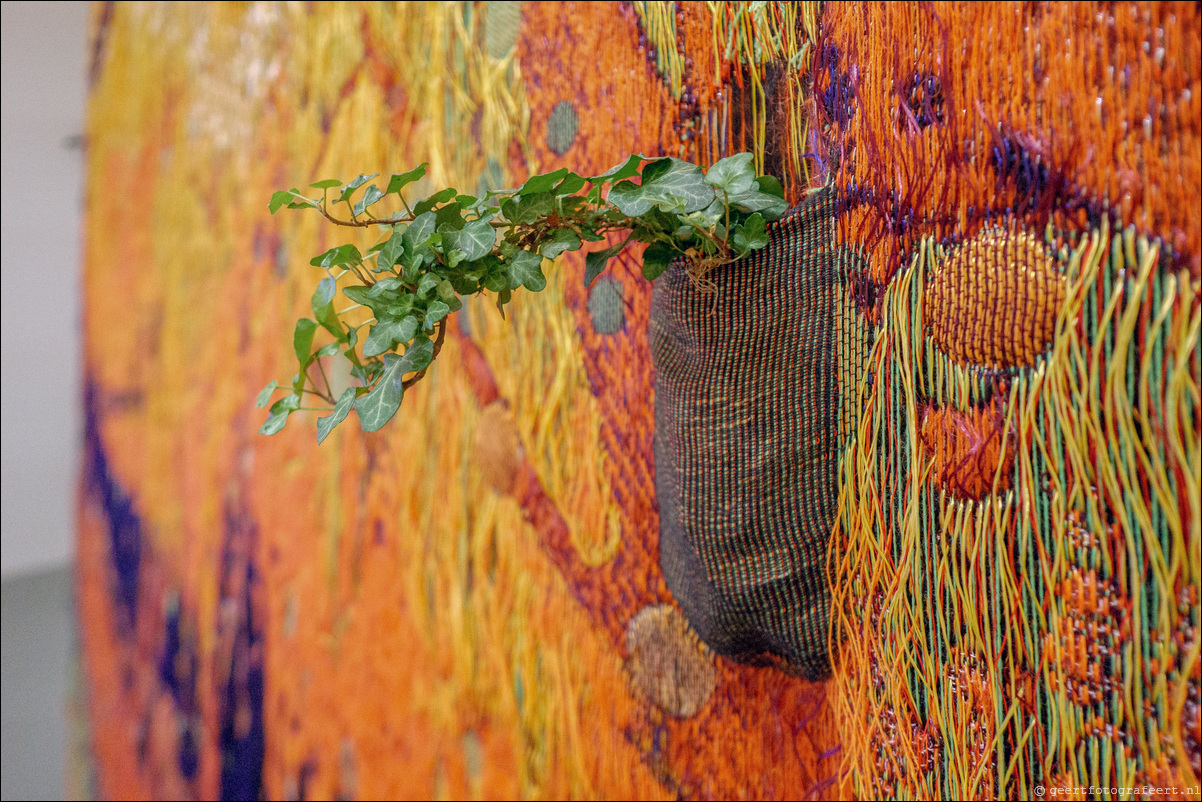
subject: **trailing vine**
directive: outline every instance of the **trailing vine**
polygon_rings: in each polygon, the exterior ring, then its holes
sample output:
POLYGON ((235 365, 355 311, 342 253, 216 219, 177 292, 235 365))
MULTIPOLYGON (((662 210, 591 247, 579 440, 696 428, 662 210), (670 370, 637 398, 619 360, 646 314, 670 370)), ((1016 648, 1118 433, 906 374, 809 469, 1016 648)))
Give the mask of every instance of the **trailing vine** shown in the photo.
POLYGON ((280 432, 293 412, 307 408, 331 413, 316 420, 319 444, 354 408, 364 431, 377 431, 395 415, 407 390, 423 378, 445 341, 448 316, 462 308, 462 297, 490 291, 501 314, 518 288, 539 292, 547 286, 541 263, 593 241, 607 245, 586 255, 586 285, 594 280, 626 245, 644 242, 642 275, 653 281, 677 258, 686 258, 690 274, 701 287, 713 289, 706 272, 767 245, 766 223, 779 218, 788 208, 776 178, 755 175, 751 153, 738 153, 705 169, 683 160, 635 155, 603 174, 586 178, 565 168, 531 177, 517 190, 490 191, 480 198, 445 188, 410 206, 403 189, 425 176, 425 164, 391 177, 383 190, 373 181, 378 175, 361 175, 348 183, 333 178, 311 184, 322 196, 313 198, 297 189, 275 191, 268 206, 273 215, 281 208, 314 210, 336 226, 379 229, 380 238, 364 254, 353 244, 338 245, 313 258, 310 264, 326 272, 312 297, 313 317, 297 321, 292 342, 300 369, 287 386, 272 380, 258 395, 257 407, 271 406, 261 434, 280 432), (355 386, 347 387, 336 398, 321 359, 341 352, 350 362, 355 386), (379 217, 373 209, 392 195, 401 210, 379 217), (351 305, 335 310, 338 289, 351 305), (319 331, 333 339, 314 349, 319 331), (277 390, 288 392, 273 402, 277 390))

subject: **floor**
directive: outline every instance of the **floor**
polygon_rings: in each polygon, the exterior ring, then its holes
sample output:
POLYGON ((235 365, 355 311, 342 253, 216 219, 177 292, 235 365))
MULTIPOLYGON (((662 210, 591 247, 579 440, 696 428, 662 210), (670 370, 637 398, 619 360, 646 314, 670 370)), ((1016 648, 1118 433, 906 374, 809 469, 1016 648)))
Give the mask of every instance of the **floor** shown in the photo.
POLYGON ((71 568, 66 567, 5 579, 2 584, 2 671, 0 715, 2 722, 2 747, 0 795, 5 799, 51 799, 78 798, 81 784, 68 778, 68 757, 77 739, 68 709, 74 702, 76 654, 71 568))

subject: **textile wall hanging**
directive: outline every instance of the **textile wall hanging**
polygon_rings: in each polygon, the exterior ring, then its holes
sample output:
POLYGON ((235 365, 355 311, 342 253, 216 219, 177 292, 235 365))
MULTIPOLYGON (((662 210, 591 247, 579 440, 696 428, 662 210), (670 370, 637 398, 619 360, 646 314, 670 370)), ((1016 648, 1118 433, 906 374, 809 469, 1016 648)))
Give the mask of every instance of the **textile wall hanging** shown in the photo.
POLYGON ((473 3, 93 5, 84 288, 86 438, 80 487, 78 592, 91 741, 100 796, 189 798, 562 797, 721 798, 1027 797, 1067 787, 1150 787, 1198 798, 1199 734, 1199 226, 1202 24, 1197 4, 473 3), (437 369, 406 396, 407 416, 370 435, 345 425, 317 447, 311 421, 265 439, 253 399, 266 380, 287 373, 292 325, 316 281, 308 261, 335 237, 313 216, 267 214, 271 191, 321 178, 431 166, 423 188, 498 189, 559 166, 594 175, 636 152, 709 163, 743 149, 782 183, 794 211, 774 227, 768 249, 721 269, 704 292, 677 265, 651 287, 634 253, 585 287, 583 251, 547 264, 548 290, 515 300, 507 322, 481 297, 456 314, 437 369))

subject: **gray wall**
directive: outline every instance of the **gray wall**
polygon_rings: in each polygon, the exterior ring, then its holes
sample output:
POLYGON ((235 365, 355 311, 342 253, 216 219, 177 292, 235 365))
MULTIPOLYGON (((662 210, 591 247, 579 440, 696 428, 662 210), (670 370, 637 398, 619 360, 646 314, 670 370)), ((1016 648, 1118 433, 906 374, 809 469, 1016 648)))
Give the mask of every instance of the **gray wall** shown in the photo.
POLYGON ((73 556, 73 494, 77 475, 81 426, 80 400, 79 289, 83 155, 77 139, 84 132, 87 4, 72 2, 5 2, 0 6, 2 45, 2 159, 0 205, 2 212, 0 278, 2 377, 0 384, 2 485, 2 571, 4 577, 63 565, 73 556))

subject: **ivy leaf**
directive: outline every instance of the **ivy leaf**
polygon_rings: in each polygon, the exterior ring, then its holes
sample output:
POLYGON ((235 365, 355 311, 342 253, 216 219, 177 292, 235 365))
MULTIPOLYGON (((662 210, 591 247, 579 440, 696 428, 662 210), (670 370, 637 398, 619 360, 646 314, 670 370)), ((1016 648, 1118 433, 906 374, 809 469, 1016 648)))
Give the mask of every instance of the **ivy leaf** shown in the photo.
POLYGON ((433 341, 424 337, 415 341, 413 345, 408 347, 400 361, 399 370, 404 374, 420 371, 428 367, 433 360, 434 352, 433 341))
POLYGON ((274 392, 279 386, 277 380, 271 380, 260 392, 256 399, 255 407, 260 409, 266 407, 270 400, 274 392))
POLYGON ((582 241, 579 235, 573 230, 560 228, 552 231, 548 240, 540 247, 540 253, 544 258, 553 259, 568 250, 578 250, 582 245, 582 241))
POLYGON ((314 352, 314 359, 333 355, 337 353, 341 343, 337 342, 331 342, 314 352))
POLYGON ((368 296, 372 298, 378 298, 388 293, 393 293, 397 290, 403 287, 403 281, 398 277, 388 277, 378 281, 368 289, 368 296))
POLYGON ((352 196, 357 189, 380 174, 376 173, 371 175, 361 174, 356 178, 344 186, 341 194, 337 202, 345 202, 352 196))
POLYGON ((437 226, 436 230, 440 232, 451 230, 461 230, 466 225, 461 204, 456 200, 440 207, 434 211, 437 226))
POLYGON ((414 216, 419 216, 433 209, 440 204, 455 198, 458 193, 456 189, 452 188, 446 188, 415 204, 413 208, 414 216))
POLYGON ((425 273, 422 276, 417 287, 416 292, 419 298, 425 299, 434 291, 443 278, 433 273, 425 273))
POLYGON ((589 286, 606 268, 609 260, 620 252, 626 243, 624 241, 605 249, 586 254, 586 269, 584 279, 585 287, 589 286))
MULTIPOLYGON (((606 230, 622 226, 631 230, 625 241, 586 255, 585 285, 589 287, 631 240, 643 243, 643 276, 654 281, 691 245, 703 257, 728 254, 710 239, 727 240, 736 258, 767 245, 766 223, 785 214, 788 208, 780 182, 770 176, 755 176, 753 155, 740 152, 705 169, 678 159, 635 154, 601 175, 587 178, 563 168, 529 178, 518 190, 482 190, 482 199, 446 187, 416 204, 413 222, 391 226, 392 219, 372 219, 384 232, 367 254, 377 259, 370 267, 380 280, 369 287, 346 287, 343 295, 372 309, 376 320, 353 327, 340 323, 332 301, 338 289, 332 268, 364 265, 363 255, 350 243, 330 249, 310 261, 331 274, 319 284, 311 302, 315 318, 297 321, 293 345, 302 368, 293 378, 292 394, 273 403, 261 432, 278 433, 308 387, 307 369, 315 359, 345 351, 362 386, 344 391, 331 414, 318 420, 319 443, 356 408, 365 430, 376 431, 395 415, 403 397, 403 377, 426 367, 434 355, 429 330, 463 305, 462 297, 487 289, 493 291, 502 317, 515 289, 544 290, 547 283, 541 260, 583 248, 583 241, 604 241, 606 230), (500 212, 511 226, 532 226, 508 232, 499 240, 491 219, 500 212), (327 328, 338 340, 311 353, 318 327, 327 328), (364 343, 360 343, 359 328, 370 327, 364 343), (402 355, 394 353, 409 342, 402 355)), ((392 176, 383 192, 366 173, 343 185, 339 197, 356 217, 384 198, 425 177, 426 163, 392 176), (359 202, 353 202, 357 190, 366 187, 359 202)), ((294 189, 273 193, 268 209, 317 207, 340 181, 328 178, 309 185, 324 193, 314 200, 294 189)), ((259 409, 270 403, 279 383, 271 382, 255 399, 259 409)))
POLYGON ((391 353, 384 355, 384 370, 377 386, 354 404, 364 431, 370 432, 377 431, 394 416, 403 398, 403 377, 408 373, 422 370, 429 365, 433 357, 433 342, 428 339, 419 339, 401 357, 391 353))
POLYGON ((561 168, 550 173, 537 175, 530 177, 517 192, 518 197, 537 193, 550 192, 558 183, 569 175, 567 168, 561 168))
POLYGON ((301 401, 301 396, 299 392, 294 392, 278 400, 270 407, 269 412, 273 414, 284 412, 291 412, 296 410, 300 407, 301 401))
POLYGON ((461 230, 450 230, 442 232, 444 251, 448 253, 452 250, 457 250, 461 252, 463 261, 473 261, 481 258, 491 252, 496 240, 495 230, 486 217, 466 224, 461 230))
POLYGON ((449 314, 451 310, 448 304, 440 300, 435 300, 428 305, 425 320, 427 326, 431 326, 449 314))
POLYGON ((424 177, 428 163, 422 163, 408 172, 392 175, 386 190, 385 194, 399 193, 401 189, 407 185, 424 177))
POLYGON ((683 213, 687 202, 685 198, 671 193, 669 193, 655 204, 657 209, 665 213, 683 213))
POLYGON ((477 292, 480 288, 480 284, 483 277, 484 273, 474 269, 474 265, 467 266, 472 270, 472 275, 452 276, 448 282, 452 289, 452 294, 451 299, 443 299, 452 305, 452 311, 455 311, 455 305, 452 301, 456 294, 469 295, 477 292))
POLYGON ((768 245, 768 237, 765 231, 765 219, 760 213, 753 213, 741 226, 732 226, 731 235, 731 243, 740 257, 752 250, 760 249, 768 245))
POLYGON ((546 287, 546 280, 541 268, 542 258, 537 254, 523 250, 518 250, 511 258, 507 264, 507 271, 510 289, 515 289, 519 286, 523 286, 532 291, 540 291, 546 287))
POLYGON ((259 433, 265 435, 272 435, 283 429, 286 423, 288 416, 300 406, 300 395, 294 392, 273 404, 268 418, 259 429, 259 433))
POLYGON ((704 225, 710 227, 724 219, 727 211, 724 201, 720 198, 716 198, 714 202, 700 212, 689 215, 691 218, 704 225))
POLYGON ((300 208, 317 204, 300 193, 299 189, 293 188, 289 190, 281 190, 274 192, 269 202, 268 208, 270 213, 274 215, 282 206, 287 205, 291 208, 300 208))
POLYGON ((430 239, 435 233, 436 221, 434 212, 425 212, 414 220, 405 231, 402 238, 404 252, 401 257, 401 263, 405 269, 406 280, 411 281, 416 280, 416 272, 423 264, 433 261, 435 257, 431 245, 430 239))
POLYGON ((745 152, 736 154, 720 160, 711 166, 705 176, 706 182, 729 195, 739 195, 752 191, 755 187, 755 172, 752 153, 745 152))
POLYGON ((641 183, 645 185, 666 174, 671 168, 674 160, 669 157, 667 158, 661 158, 650 161, 650 163, 643 167, 641 177, 641 183))
POLYGON ((296 322, 293 341, 295 353, 302 370, 310 364, 312 343, 318 326, 314 320, 307 318, 302 318, 296 322))
POLYGON ((757 249, 761 249, 767 246, 769 242, 769 238, 766 232, 766 225, 765 220, 762 215, 755 213, 743 225, 744 235, 747 239, 749 248, 753 250, 757 249))
POLYGON ((333 300, 337 290, 335 280, 330 277, 326 277, 320 282, 311 299, 311 307, 318 322, 340 340, 344 336, 337 319, 337 315, 333 307, 333 300))
POLYGON ((354 302, 362 305, 371 306, 374 308, 373 304, 379 301, 379 297, 368 295, 370 288, 360 285, 352 285, 343 288, 342 292, 345 297, 354 302))
POLYGON ((401 319, 415 311, 416 296, 411 292, 407 290, 405 292, 393 294, 383 300, 381 319, 388 318, 394 318, 401 319))
POLYGON ((751 165, 751 154, 743 153, 722 160, 710 168, 707 178, 710 182, 721 164, 723 166, 717 177, 721 178, 735 175, 736 167, 739 171, 737 180, 732 180, 724 187, 726 191, 726 200, 732 208, 746 212, 761 212, 767 220, 779 219, 788 209, 781 184, 774 176, 754 176, 754 169, 751 165), (751 183, 744 182, 741 177, 747 175, 751 176, 751 183), (733 163, 729 167, 723 163, 733 163))
POLYGON ((317 418, 317 441, 319 445, 323 442, 332 430, 346 418, 354 403, 355 397, 355 387, 347 387, 339 398, 331 415, 317 418))
POLYGON ((531 224, 555 211, 555 198, 550 192, 521 196, 517 196, 502 202, 501 209, 506 219, 511 223, 524 224, 531 224))
POLYGON ((687 213, 703 210, 715 200, 714 189, 705 180, 705 176, 698 166, 676 159, 666 159, 655 162, 644 171, 643 183, 639 186, 628 180, 617 184, 609 191, 608 200, 628 217, 641 217, 662 203, 672 204, 672 210, 687 213))
POLYGON ((284 412, 280 413, 272 413, 262 425, 259 430, 259 434, 268 436, 276 434, 283 429, 286 423, 289 412, 284 412))
POLYGON ((444 253, 447 267, 452 269, 456 268, 460 263, 464 261, 462 252, 456 249, 452 249, 444 253))
POLYGON ((462 268, 462 276, 450 276, 452 282, 455 286, 456 291, 465 294, 475 290, 460 290, 461 284, 456 282, 460 278, 465 279, 471 282, 478 282, 501 262, 491 253, 483 257, 466 264, 462 268))
POLYGON ((760 192, 766 194, 782 199, 784 199, 784 192, 780 181, 773 176, 769 175, 759 176, 754 180, 760 192))
POLYGON ((314 266, 326 268, 340 266, 362 262, 362 255, 354 244, 345 244, 330 249, 318 256, 311 259, 310 264, 314 266))
POLYGON ((426 211, 416 217, 404 231, 402 237, 406 252, 415 252, 427 244, 430 237, 435 231, 437 226, 436 215, 432 212, 426 211))
POLYGON ((559 197, 560 204, 561 216, 571 217, 579 213, 587 214, 589 211, 586 207, 588 206, 588 202, 585 197, 578 195, 569 195, 559 197))
POLYGON ((789 209, 786 200, 759 191, 756 189, 737 196, 729 196, 728 199, 731 207, 746 212, 761 212, 766 220, 777 220, 789 209))
POLYGON ((376 432, 393 417, 398 409, 403 398, 403 373, 397 371, 396 367, 402 359, 396 355, 391 353, 384 355, 385 370, 376 387, 360 398, 354 405, 364 432, 376 432))
POLYGON ((364 344, 363 353, 365 357, 376 356, 390 350, 398 343, 408 342, 415 336, 417 328, 417 318, 410 315, 400 319, 391 319, 378 323, 371 327, 368 337, 364 344))
POLYGON ((483 284, 485 288, 493 292, 499 293, 508 290, 509 284, 507 269, 502 265, 500 269, 495 270, 488 273, 483 280, 483 284))
POLYGON ((352 211, 353 215, 358 215, 363 213, 369 207, 384 197, 385 193, 380 190, 375 184, 371 184, 365 191, 361 200, 354 205, 352 211))
POLYGON ((652 281, 659 277, 667 268, 672 261, 680 255, 677 251, 667 244, 657 242, 650 245, 644 250, 642 272, 645 279, 652 281))
POLYGON ((384 268, 392 267, 401 259, 404 253, 404 245, 403 232, 394 227, 393 232, 383 245, 380 251, 377 261, 378 266, 384 268))
POLYGON ((573 172, 568 172, 561 182, 553 188, 554 194, 562 196, 567 195, 571 195, 584 187, 587 182, 585 178, 573 172))
POLYGON ((640 154, 633 154, 625 161, 616 165, 600 175, 592 177, 589 179, 592 184, 599 184, 605 181, 617 181, 638 175, 639 171, 639 166, 645 157, 640 154))
POLYGON ((371 384, 374 379, 378 376, 382 369, 382 361, 378 359, 368 359, 365 365, 356 361, 358 356, 354 356, 354 351, 347 351, 346 356, 355 364, 351 371, 352 377, 361 382, 365 387, 371 384))
POLYGON ((268 205, 270 214, 274 214, 284 205, 291 201, 293 194, 291 191, 277 190, 272 195, 268 205))
POLYGON ((368 291, 368 297, 375 303, 383 302, 394 305, 413 295, 408 288, 404 285, 404 281, 398 278, 391 278, 381 281, 377 281, 368 291))

